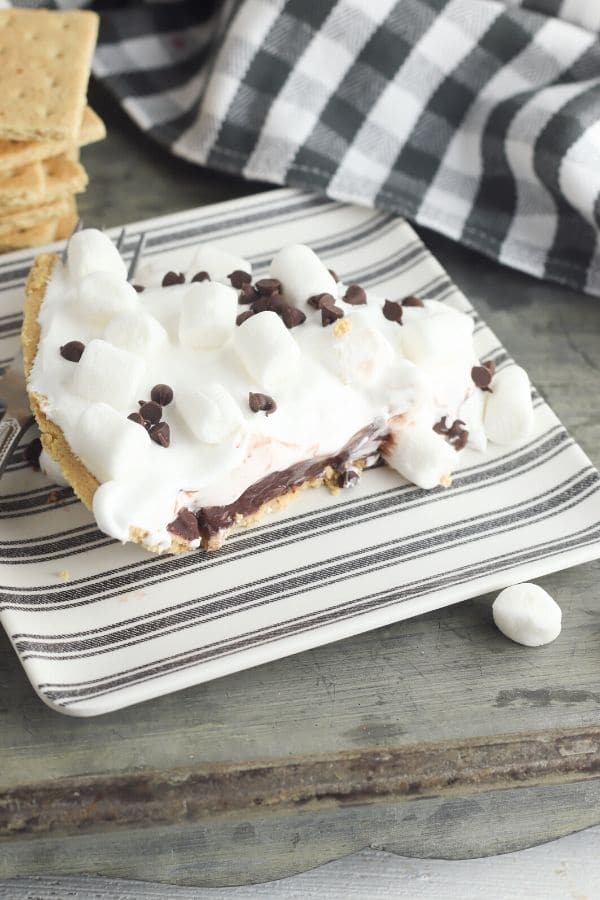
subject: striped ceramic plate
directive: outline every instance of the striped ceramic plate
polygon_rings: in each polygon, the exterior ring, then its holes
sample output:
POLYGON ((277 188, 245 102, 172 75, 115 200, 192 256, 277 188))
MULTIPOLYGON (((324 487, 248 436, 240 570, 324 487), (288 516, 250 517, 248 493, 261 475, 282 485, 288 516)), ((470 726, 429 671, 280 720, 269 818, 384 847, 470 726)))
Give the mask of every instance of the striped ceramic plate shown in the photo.
MULTIPOLYGON (((120 546, 98 531, 89 513, 71 497, 57 496, 43 476, 32 472, 18 451, 1 483, 0 617, 34 687, 44 701, 59 711, 81 716, 101 713, 344 637, 600 556, 599 475, 539 395, 535 394, 535 432, 525 445, 481 456, 467 451, 451 489, 423 493, 384 467, 368 472, 358 487, 332 498, 325 490, 306 491, 284 511, 231 538, 219 553, 157 558, 134 546, 120 546)), ((406 223, 386 214, 285 190, 130 226, 125 254, 130 256, 140 231, 147 232, 146 266, 182 269, 193 245, 209 237, 251 260, 259 273, 282 244, 306 241, 348 281, 356 281, 396 297, 414 293, 454 305, 474 315, 478 354, 502 367, 512 363, 501 346, 406 223)), ((0 362, 6 363, 17 346, 23 283, 32 256, 23 253, 5 258, 0 266, 0 362)))

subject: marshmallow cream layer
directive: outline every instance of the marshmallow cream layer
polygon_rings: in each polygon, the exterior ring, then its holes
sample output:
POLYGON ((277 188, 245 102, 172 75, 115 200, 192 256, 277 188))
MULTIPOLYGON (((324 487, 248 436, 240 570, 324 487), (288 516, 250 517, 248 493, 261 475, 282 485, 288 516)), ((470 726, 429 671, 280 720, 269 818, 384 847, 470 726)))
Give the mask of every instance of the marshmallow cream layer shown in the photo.
POLYGON ((144 282, 140 292, 127 282, 124 264, 108 237, 90 228, 71 238, 66 266, 56 263, 39 316, 41 335, 27 390, 41 397, 45 415, 60 427, 73 451, 99 482, 92 507, 101 530, 124 542, 136 531, 150 549, 169 550, 173 533, 168 528, 180 511, 230 506, 260 480, 316 458, 332 458, 353 441, 350 461, 376 457, 377 450, 404 477, 425 489, 448 483, 461 455, 436 423, 463 421, 470 448, 485 452, 487 437, 508 445, 527 436, 532 416, 529 383, 524 371, 514 366, 494 376, 491 393, 474 385, 472 368, 480 365, 473 346, 471 317, 424 297, 422 305, 401 305, 369 291, 363 304, 344 301, 348 286, 336 281, 315 254, 303 244, 284 248, 273 260, 269 276, 280 280, 283 300, 306 315, 306 320, 288 329, 280 312, 269 309, 252 314, 240 325, 235 320, 252 307, 240 302, 228 276, 235 271, 251 274, 251 264, 207 243, 192 253, 184 282, 161 286, 162 276, 144 282), (174 399, 162 408, 162 421, 168 425, 168 446, 151 437, 148 428, 129 418, 160 384, 171 387, 174 399), (332 314, 307 303, 309 297, 332 294, 336 311, 332 314), (65 358, 60 349, 75 340, 86 346, 79 359, 65 358), (250 409, 250 393, 275 401, 275 409, 250 409), (198 272, 207 272, 210 279, 191 281, 198 272))

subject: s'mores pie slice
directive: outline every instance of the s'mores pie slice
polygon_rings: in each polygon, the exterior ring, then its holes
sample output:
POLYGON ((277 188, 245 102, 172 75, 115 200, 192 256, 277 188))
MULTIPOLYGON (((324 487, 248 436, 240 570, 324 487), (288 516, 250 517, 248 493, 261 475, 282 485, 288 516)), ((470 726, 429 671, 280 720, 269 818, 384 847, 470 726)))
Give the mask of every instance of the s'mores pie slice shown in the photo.
POLYGON ((307 486, 325 485, 334 491, 352 487, 381 457, 404 478, 425 490, 448 485, 466 446, 484 452, 488 438, 504 444, 523 439, 531 428, 532 412, 528 377, 514 366, 495 374, 491 363, 480 364, 473 346, 473 318, 442 303, 418 297, 390 300, 355 284, 344 285, 306 245, 283 247, 265 277, 253 278, 251 263, 209 243, 192 252, 185 272, 169 271, 129 284, 124 263, 108 237, 91 228, 72 236, 65 265, 47 253, 37 258, 27 283, 23 348, 29 395, 44 447, 105 532, 120 541, 134 541, 155 552, 178 552, 194 548, 217 549, 231 530, 251 524, 307 486))

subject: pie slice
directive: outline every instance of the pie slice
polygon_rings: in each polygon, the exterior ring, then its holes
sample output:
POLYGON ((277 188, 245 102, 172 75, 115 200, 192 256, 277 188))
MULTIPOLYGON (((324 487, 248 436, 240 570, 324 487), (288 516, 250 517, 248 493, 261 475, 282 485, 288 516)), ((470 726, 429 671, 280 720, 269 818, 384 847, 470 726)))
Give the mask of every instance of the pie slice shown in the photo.
POLYGON ((268 275, 253 279, 251 263, 209 243, 192 250, 186 270, 149 274, 138 284, 128 284, 125 265, 108 237, 89 228, 71 237, 65 266, 55 255, 38 255, 27 282, 22 346, 31 405, 40 428, 43 445, 105 533, 119 540, 138 542, 151 551, 175 553, 195 548, 217 549, 231 530, 251 524, 307 486, 325 485, 332 491, 350 488, 381 458, 407 480, 426 490, 448 485, 466 447, 485 453, 488 438, 506 444, 522 441, 532 427, 530 384, 522 368, 509 364, 495 374, 492 362, 480 362, 474 350, 472 317, 427 297, 385 298, 358 284, 345 284, 304 244, 283 248, 272 261, 268 275))

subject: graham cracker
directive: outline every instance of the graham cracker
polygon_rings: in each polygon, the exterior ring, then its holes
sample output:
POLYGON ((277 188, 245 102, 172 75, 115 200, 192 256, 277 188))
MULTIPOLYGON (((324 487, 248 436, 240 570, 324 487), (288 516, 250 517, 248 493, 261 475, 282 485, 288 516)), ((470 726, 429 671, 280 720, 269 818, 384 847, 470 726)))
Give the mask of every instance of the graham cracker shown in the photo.
POLYGON ((0 10, 0 58, 2 62, 2 88, 0 92, 0 138, 21 141, 45 139, 54 139, 76 143, 86 101, 86 92, 90 66, 98 31, 98 15, 89 11, 57 11, 21 8, 0 10))
POLYGON ((0 173, 0 208, 11 208, 15 206, 29 206, 35 203, 42 201, 46 184, 45 170, 41 162, 35 162, 23 167, 0 173))
POLYGON ((42 163, 45 172, 46 184, 44 196, 45 202, 50 202, 66 194, 70 195, 84 191, 88 183, 88 177, 86 171, 78 162, 63 155, 46 160, 42 163))
POLYGON ((73 196, 70 200, 70 209, 66 213, 56 220, 56 232, 54 236, 54 240, 63 240, 69 238, 74 230, 78 220, 78 214, 76 202, 73 196))
POLYGON ((47 204, 60 197, 84 191, 88 181, 87 173, 78 161, 70 159, 64 155, 32 164, 32 166, 40 166, 42 171, 42 191, 36 194, 31 185, 28 193, 23 187, 19 193, 9 191, 10 182, 7 182, 7 188, 4 192, 0 191, 0 216, 8 215, 22 207, 28 207, 37 202, 47 204))
POLYGON ((91 107, 86 106, 83 116, 78 138, 75 146, 68 141, 48 140, 28 141, 0 140, 0 173, 22 167, 28 164, 64 154, 72 155, 75 149, 104 139, 106 135, 106 130, 102 120, 91 107))
POLYGON ((58 222, 58 219, 48 219, 37 224, 30 228, 20 229, 1 235, 0 236, 0 252, 28 248, 55 241, 58 222))
POLYGON ((69 213, 71 200, 70 196, 66 195, 51 202, 28 207, 17 208, 6 214, 0 214, 0 235, 4 236, 9 233, 18 230, 31 227, 43 221, 53 218, 57 219, 69 213))

